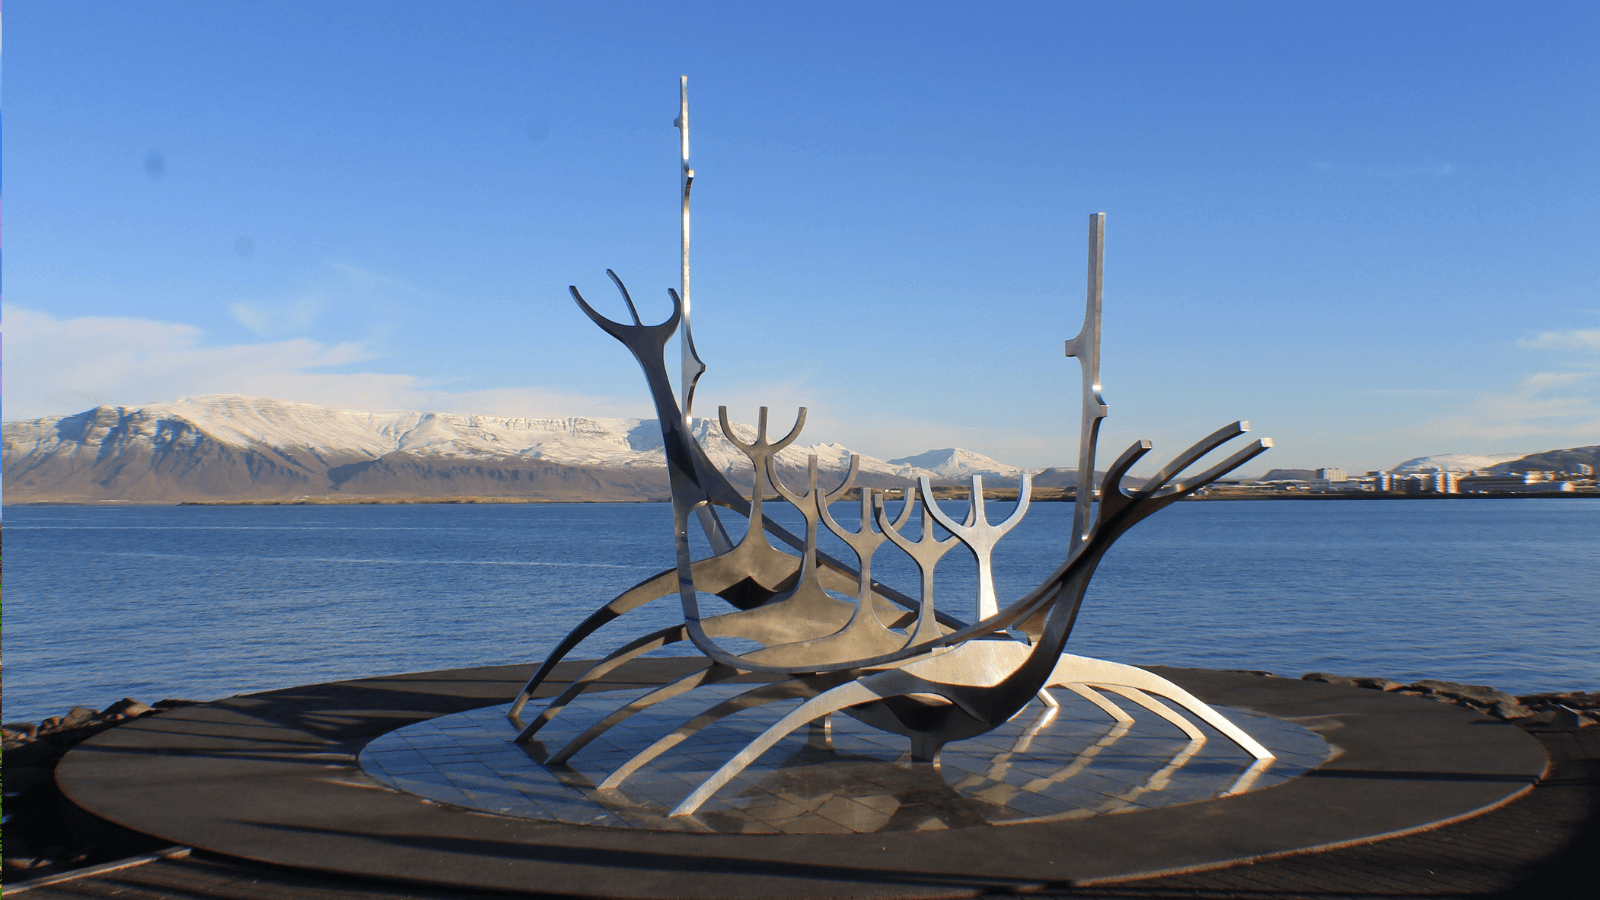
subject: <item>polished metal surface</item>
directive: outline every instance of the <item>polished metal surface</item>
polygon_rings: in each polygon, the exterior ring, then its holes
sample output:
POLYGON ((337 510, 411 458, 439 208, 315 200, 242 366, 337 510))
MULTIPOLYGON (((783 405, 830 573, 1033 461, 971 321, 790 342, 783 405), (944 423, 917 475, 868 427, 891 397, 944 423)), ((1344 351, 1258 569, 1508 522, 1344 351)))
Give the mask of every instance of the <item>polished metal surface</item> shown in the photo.
MULTIPOLYGON (((707 368, 695 350, 691 322, 690 273, 690 195, 695 173, 689 162, 689 121, 687 75, 680 78, 680 99, 679 116, 674 122, 680 137, 681 257, 680 295, 682 303, 682 319, 680 329, 680 376, 681 404, 685 427, 690 428, 695 387, 707 368)), ((721 553, 732 548, 724 526, 713 507, 707 506, 698 511, 699 521, 714 552, 721 553)))
POLYGON ((860 457, 837 484, 820 484, 817 456, 809 457, 804 491, 789 486, 778 466, 777 453, 797 441, 807 417, 803 407, 785 438, 769 440, 767 408, 760 408, 754 441, 740 440, 724 406, 718 410, 722 434, 749 459, 753 486, 747 498, 718 470, 692 435, 689 414, 697 379, 705 370, 689 333, 689 193, 687 80, 682 81, 679 120, 682 155, 682 293, 668 290, 674 311, 663 324, 645 326, 620 278, 608 271, 631 315, 632 325, 606 319, 571 289, 582 312, 627 347, 642 368, 661 424, 673 506, 675 567, 635 586, 596 612, 560 644, 508 710, 526 746, 608 672, 641 654, 687 639, 706 658, 704 668, 617 708, 542 757, 549 766, 566 766, 599 739, 663 704, 676 704, 741 675, 767 675, 768 682, 721 699, 622 759, 598 788, 618 791, 633 774, 700 733, 744 712, 782 702, 792 707, 743 744, 671 809, 671 816, 689 816, 791 732, 839 713, 908 740, 912 760, 935 761, 946 744, 985 734, 1007 723, 1035 698, 1053 708, 1050 686, 1068 689, 1123 726, 1132 718, 1109 694, 1143 708, 1181 731, 1191 744, 1171 761, 1178 767, 1206 740, 1202 722, 1265 765, 1273 755, 1255 739, 1176 685, 1141 669, 1063 653, 1094 570, 1115 541, 1141 520, 1221 477, 1271 446, 1267 439, 1253 442, 1195 476, 1180 477, 1203 458, 1249 430, 1242 421, 1223 427, 1186 450, 1136 488, 1126 476, 1151 445, 1138 441, 1112 464, 1095 490, 1098 430, 1107 412, 1099 376, 1105 214, 1090 217, 1087 295, 1082 328, 1065 346, 1081 372, 1078 480, 1068 552, 1059 569, 1031 592, 1005 603, 995 593, 992 564, 994 545, 1019 523, 1029 508, 1032 476, 1022 475, 1017 503, 1004 522, 989 522, 981 477, 973 477, 968 515, 959 523, 939 506, 929 477, 903 488, 901 513, 891 521, 880 491, 860 489, 858 521, 846 528, 831 510, 855 488, 860 457), (528 699, 558 661, 597 629, 638 606, 676 590, 683 624, 645 635, 603 659, 524 725, 521 716, 528 699), (964 622, 938 607, 936 567, 958 542, 974 556, 978 574, 974 621, 964 622), (886 543, 911 557, 922 576, 916 600, 872 579, 873 559, 886 543), (768 483, 806 522, 803 536, 791 535, 762 513, 768 483), (669 382, 664 357, 665 342, 682 329, 681 405, 669 382), (853 567, 818 552, 818 537, 825 526, 857 556, 853 567), (736 545, 724 532, 717 508, 743 515, 748 526, 736 545), (711 555, 696 560, 688 531, 695 519, 710 537, 711 555), (722 596, 735 611, 708 615, 701 605, 706 594, 722 596), (923 534, 914 542, 901 533, 920 504, 923 534), (775 548, 769 534, 796 552, 775 548))
POLYGON ((681 166, 680 171, 681 218, 681 268, 680 295, 682 302, 681 355, 681 398, 682 412, 686 419, 692 414, 693 397, 696 383, 706 368, 694 348, 691 325, 690 268, 690 195, 695 174, 689 162, 689 120, 687 75, 680 78, 680 113, 674 124, 680 133, 681 166))
POLYGON ((974 555, 977 565, 978 596, 976 603, 976 620, 985 620, 998 614, 998 606, 993 585, 992 552, 997 541, 1015 527, 1026 513, 1031 497, 1031 474, 1025 473, 1021 476, 1018 502, 1011 515, 999 525, 991 525, 987 520, 981 474, 971 476, 971 493, 969 521, 965 524, 957 524, 945 514, 934 499, 930 479, 925 476, 918 480, 927 514, 963 543, 974 555))
POLYGON ((1095 485, 1094 463, 1100 423, 1108 413, 1108 408, 1100 394, 1099 358, 1101 337, 1100 328, 1103 293, 1104 241, 1105 216, 1103 212, 1090 215, 1088 257, 1087 300, 1083 324, 1078 334, 1065 343, 1066 356, 1078 358, 1082 382, 1079 457, 1071 553, 1077 553, 1087 540, 1091 517, 1091 502, 1095 485))

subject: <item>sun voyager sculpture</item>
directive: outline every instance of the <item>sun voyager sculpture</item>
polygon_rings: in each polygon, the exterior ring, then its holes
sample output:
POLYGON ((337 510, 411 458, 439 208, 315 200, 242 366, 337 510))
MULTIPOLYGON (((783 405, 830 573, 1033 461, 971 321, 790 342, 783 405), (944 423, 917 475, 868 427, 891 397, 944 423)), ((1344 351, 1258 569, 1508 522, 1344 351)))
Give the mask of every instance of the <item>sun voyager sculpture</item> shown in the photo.
POLYGON ((579 309, 632 353, 644 373, 660 421, 671 488, 676 566, 632 587, 598 609, 556 646, 508 709, 523 745, 620 665, 669 644, 691 642, 705 664, 681 679, 626 702, 542 760, 557 767, 639 711, 740 676, 767 677, 728 698, 726 693, 614 769, 597 789, 618 789, 637 771, 715 723, 749 709, 779 702, 795 705, 679 801, 670 816, 689 816, 765 751, 804 725, 817 729, 838 713, 908 739, 911 760, 934 761, 945 744, 984 734, 1008 722, 1035 698, 1053 708, 1049 687, 1071 690, 1120 723, 1133 720, 1110 696, 1136 704, 1181 729, 1193 743, 1206 740, 1191 716, 1225 736, 1264 766, 1274 755, 1228 719, 1177 685, 1142 668, 1064 653, 1091 577, 1113 543, 1144 518, 1210 484, 1271 447, 1270 439, 1255 440, 1198 474, 1184 475, 1204 457, 1248 431, 1246 422, 1230 423, 1198 441, 1140 484, 1127 473, 1152 447, 1138 441, 1111 464, 1094 492, 1098 429, 1107 412, 1099 377, 1104 213, 1090 217, 1087 299, 1082 328, 1065 346, 1081 368, 1081 422, 1073 528, 1065 561, 1035 589, 1003 603, 995 592, 991 561, 995 544, 1022 519, 1029 507, 1031 479, 1024 474, 1014 511, 1002 523, 989 522, 980 476, 972 477, 969 512, 958 522, 942 510, 926 477, 896 493, 861 488, 858 511, 840 522, 832 506, 854 488, 860 461, 855 455, 841 484, 820 485, 815 455, 803 490, 785 483, 776 456, 798 438, 806 419, 803 407, 786 436, 771 439, 766 408, 759 411, 755 440, 741 440, 721 407, 721 433, 748 457, 755 485, 748 493, 734 486, 695 439, 689 424, 696 383, 704 369, 689 327, 689 202, 694 173, 689 164, 687 79, 680 83, 682 284, 668 291, 674 309, 664 323, 644 324, 621 280, 609 270, 632 322, 606 318, 572 288, 579 309), (601 659, 541 708, 528 705, 559 663, 600 628, 645 604, 676 593, 682 605, 682 623, 642 635, 601 659), (977 563, 976 600, 958 611, 936 601, 936 567, 959 544, 977 563), (922 575, 916 595, 901 592, 872 578, 872 559, 887 546, 910 557, 922 575), (792 534, 763 513, 765 482, 805 520, 805 534, 792 534), (818 552, 820 529, 836 535, 856 556, 853 563, 818 552), (681 349, 681 394, 675 394, 668 373, 667 346, 676 333, 681 349), (691 537, 692 528, 704 531, 712 553, 694 559, 691 537), (745 519, 744 533, 735 540, 722 521, 724 509, 745 519), (733 611, 712 613, 701 604, 711 594, 728 602, 733 611))

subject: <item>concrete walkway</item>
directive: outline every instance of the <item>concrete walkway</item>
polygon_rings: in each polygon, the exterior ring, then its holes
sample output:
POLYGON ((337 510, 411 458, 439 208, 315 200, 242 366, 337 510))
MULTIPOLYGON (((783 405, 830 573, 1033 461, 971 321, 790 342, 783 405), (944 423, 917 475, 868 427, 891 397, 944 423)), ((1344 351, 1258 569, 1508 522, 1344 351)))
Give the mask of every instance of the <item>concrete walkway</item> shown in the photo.
MULTIPOLYGON (((157 862, 32 890, 38 897, 434 897, 478 895, 485 889, 544 890, 547 896, 960 896, 1017 892, 1111 897, 1474 896, 1546 880, 1561 897, 1559 881, 1593 866, 1581 848, 1600 845, 1595 831, 1600 735, 1581 732, 1541 734, 1544 747, 1520 730, 1437 702, 1342 687, 1229 673, 1171 670, 1161 672, 1208 700, 1312 722, 1344 752, 1313 775, 1253 795, 1074 822, 963 829, 929 835, 771 836, 661 835, 544 827, 421 804, 365 783, 352 758, 372 737, 421 718, 503 701, 526 674, 522 666, 419 674, 298 688, 169 713, 109 732, 68 755, 57 775, 66 793, 97 814, 171 841, 209 848, 182 860, 157 862), (1425 832, 1371 844, 1367 836, 1419 829, 1510 799, 1509 806, 1425 832), (1545 768, 1547 751, 1555 767, 1531 793, 1526 787, 1545 768), (1198 869, 1192 874, 1146 877, 1166 871, 1198 869), (1342 849, 1310 849, 1354 841, 1342 849)), ((683 661, 664 660, 627 670, 618 686, 660 683, 681 673, 683 661)))

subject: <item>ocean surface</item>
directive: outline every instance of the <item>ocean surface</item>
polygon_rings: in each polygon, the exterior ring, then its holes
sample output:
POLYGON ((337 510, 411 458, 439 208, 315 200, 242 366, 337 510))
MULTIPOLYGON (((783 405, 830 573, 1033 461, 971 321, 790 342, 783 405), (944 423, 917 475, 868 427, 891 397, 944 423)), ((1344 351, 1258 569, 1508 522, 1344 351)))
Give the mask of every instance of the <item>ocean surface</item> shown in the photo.
MULTIPOLYGON (((101 708, 123 697, 204 699, 356 676, 489 664, 537 662, 568 629, 618 592, 671 565, 670 508, 666 503, 256 507, 12 507, 5 509, 4 720, 34 722, 77 705, 101 708)), ((1108 555, 1094 579, 1068 650, 1130 663, 1265 670, 1293 677, 1312 671, 1489 684, 1514 692, 1600 687, 1600 500, 1476 500, 1198 502, 1177 504, 1135 527, 1108 555)), ((1036 585, 1060 563, 1070 522, 1070 504, 1038 503, 996 549, 996 583, 1002 604, 1036 585)), ((675 596, 614 621, 575 655, 591 657, 681 618, 675 596)), ((969 555, 953 551, 940 566, 939 608, 970 619, 974 576, 969 555)), ((915 595, 915 569, 888 544, 873 561, 877 577, 915 595)), ((859 517, 841 503, 834 515, 848 525, 859 517)), ((991 521, 1003 519, 1010 504, 990 504, 991 521)), ((851 562, 850 552, 834 542, 832 552, 851 562)), ((965 504, 945 504, 957 519, 965 504)))

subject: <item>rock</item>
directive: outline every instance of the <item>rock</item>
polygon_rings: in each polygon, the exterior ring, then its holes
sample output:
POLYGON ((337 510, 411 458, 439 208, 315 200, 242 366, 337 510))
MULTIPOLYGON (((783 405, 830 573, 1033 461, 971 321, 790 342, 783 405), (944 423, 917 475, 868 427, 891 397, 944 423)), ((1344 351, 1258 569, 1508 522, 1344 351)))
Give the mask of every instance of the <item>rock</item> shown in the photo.
POLYGON ((4 869, 9 872, 20 872, 32 869, 37 866, 48 865, 47 861, 28 856, 18 855, 4 857, 4 869))
POLYGON ((59 727, 68 728, 88 723, 98 715, 98 711, 84 707, 73 707, 62 720, 59 727))
POLYGON ((1372 689, 1388 692, 1399 690, 1404 687, 1401 683, 1382 678, 1333 675, 1333 674, 1313 672, 1302 676, 1301 680, 1334 684, 1372 689))
POLYGON ((0 726, 6 732, 12 735, 21 735, 29 741, 37 737, 38 727, 31 723, 11 723, 0 726))
POLYGON ((62 717, 58 716, 53 716, 47 718, 40 723, 39 731, 52 731, 62 724, 62 717))
POLYGON ((198 705, 203 701, 198 701, 179 699, 169 699, 160 700, 154 705, 156 709, 169 709, 187 706, 198 705))
POLYGON ((1517 698, 1522 704, 1534 709, 1541 709, 1551 705, 1557 705, 1576 710, 1600 709, 1600 692, 1571 691, 1563 693, 1541 693, 1521 696, 1517 698))
POLYGON ((136 717, 154 711, 154 708, 132 698, 126 698, 107 707, 103 714, 108 717, 117 715, 121 715, 130 718, 136 717))
POLYGON ((1466 703, 1480 707, 1501 718, 1510 719, 1520 718, 1530 715, 1532 711, 1518 702, 1517 698, 1492 687, 1480 685, 1469 685, 1429 679, 1416 682, 1406 687, 1411 690, 1416 690, 1441 699, 1466 703))
POLYGON ((1516 720, 1516 724, 1525 727, 1532 727, 1538 729, 1571 730, 1587 728, 1600 723, 1600 712, 1590 710, 1578 711, 1556 704, 1552 704, 1528 717, 1516 720))
POLYGON ((1562 707, 1558 707, 1547 711, 1551 717, 1550 725, 1559 728, 1575 728, 1580 727, 1581 716, 1575 711, 1562 707))
POLYGON ((1513 699, 1511 702, 1499 702, 1490 706, 1487 711, 1491 714, 1503 720, 1511 720, 1520 719, 1529 715, 1531 711, 1513 699))

